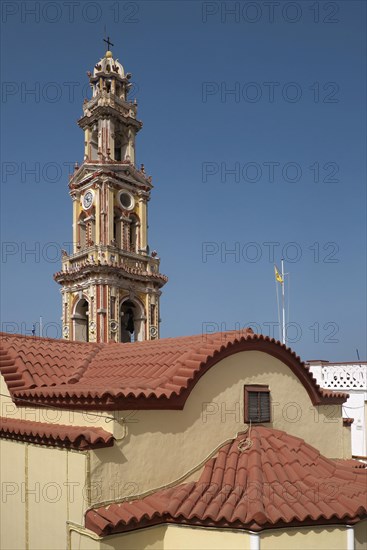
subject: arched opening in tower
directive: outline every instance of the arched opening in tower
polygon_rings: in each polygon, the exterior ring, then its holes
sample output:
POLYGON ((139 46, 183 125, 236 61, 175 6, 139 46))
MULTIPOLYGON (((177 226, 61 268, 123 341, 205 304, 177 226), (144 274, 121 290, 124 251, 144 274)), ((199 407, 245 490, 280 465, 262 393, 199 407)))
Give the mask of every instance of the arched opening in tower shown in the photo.
POLYGON ((98 160, 98 126, 95 124, 92 129, 91 133, 90 142, 90 160, 98 160))
POLYGON ((129 249, 132 253, 133 252, 137 253, 139 248, 139 221, 138 217, 134 214, 132 214, 130 218, 130 222, 129 243, 129 249))
POLYGON ((75 307, 73 317, 72 315, 74 340, 88 342, 89 340, 89 305, 87 299, 81 298, 78 302, 75 307))
POLYGON ((132 300, 128 300, 123 302, 120 309, 120 342, 124 343, 131 342, 142 341, 144 338, 143 330, 144 332, 144 319, 139 307, 132 300))
POLYGON ((87 225, 85 220, 86 216, 85 212, 82 212, 79 217, 78 224, 79 231, 77 232, 79 233, 78 238, 79 242, 78 243, 79 247, 82 249, 86 248, 87 244, 87 225))
POLYGON ((115 129, 114 148, 114 161, 120 161, 125 160, 127 154, 128 144, 128 139, 126 130, 123 125, 116 123, 115 129))
POLYGON ((114 160, 117 161, 121 161, 122 159, 122 152, 121 154, 122 149, 121 140, 119 136, 118 135, 115 139, 114 148, 114 160))
POLYGON ((122 248, 122 228, 121 213, 119 210, 115 209, 114 217, 113 234, 113 243, 115 247, 116 245, 119 249, 122 248))

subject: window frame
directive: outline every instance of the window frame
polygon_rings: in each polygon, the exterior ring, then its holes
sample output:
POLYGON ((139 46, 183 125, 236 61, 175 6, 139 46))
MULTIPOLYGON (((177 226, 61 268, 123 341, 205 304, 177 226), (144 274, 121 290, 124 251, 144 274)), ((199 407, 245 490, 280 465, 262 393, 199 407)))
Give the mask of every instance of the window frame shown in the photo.
MULTIPOLYGON (((270 394, 270 390, 268 385, 264 385, 254 384, 253 385, 249 384, 244 386, 244 422, 247 423, 257 424, 273 422, 272 421, 271 401, 270 394), (267 393, 269 400, 269 420, 256 420, 250 419, 249 406, 249 393, 267 393)), ((260 410, 260 418, 261 416, 261 408, 260 410)))

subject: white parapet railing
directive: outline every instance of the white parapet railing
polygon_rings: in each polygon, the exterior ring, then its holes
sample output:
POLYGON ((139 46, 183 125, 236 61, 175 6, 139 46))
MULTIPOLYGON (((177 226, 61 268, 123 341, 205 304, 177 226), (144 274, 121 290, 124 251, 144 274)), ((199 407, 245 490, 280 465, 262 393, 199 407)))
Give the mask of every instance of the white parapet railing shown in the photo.
POLYGON ((322 365, 321 370, 321 382, 320 384, 323 388, 339 390, 349 390, 358 389, 367 391, 367 363, 365 364, 352 364, 322 365))
POLYGON ((309 364, 310 369, 318 384, 325 389, 337 391, 344 391, 350 395, 343 407, 343 417, 355 419, 351 427, 352 446, 352 454, 356 456, 367 456, 367 430, 366 415, 367 389, 367 363, 363 362, 353 363, 331 363, 323 361, 310 361, 309 364))

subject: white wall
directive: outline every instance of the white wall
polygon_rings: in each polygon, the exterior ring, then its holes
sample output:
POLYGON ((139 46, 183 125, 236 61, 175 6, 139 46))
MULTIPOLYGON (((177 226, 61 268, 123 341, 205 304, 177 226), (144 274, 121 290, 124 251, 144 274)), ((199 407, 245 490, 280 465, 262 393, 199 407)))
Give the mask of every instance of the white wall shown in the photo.
POLYGON ((355 418, 351 427, 352 447, 352 455, 357 456, 367 456, 367 428, 365 414, 365 403, 367 400, 367 364, 337 364, 329 363, 319 364, 315 363, 310 365, 310 370, 316 379, 318 384, 323 388, 346 392, 351 395, 343 406, 343 418, 355 418))

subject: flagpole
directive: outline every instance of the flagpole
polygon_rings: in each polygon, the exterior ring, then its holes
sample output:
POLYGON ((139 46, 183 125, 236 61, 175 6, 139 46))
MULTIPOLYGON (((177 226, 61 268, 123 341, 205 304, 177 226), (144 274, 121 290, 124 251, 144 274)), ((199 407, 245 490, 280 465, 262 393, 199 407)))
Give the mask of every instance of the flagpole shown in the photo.
MULTIPOLYGON (((276 288, 276 292, 277 308, 277 316, 279 332, 279 342, 282 338, 281 330, 282 332, 280 317, 280 308, 279 299, 278 286, 278 282, 276 277, 275 275, 275 280, 274 278, 276 288)), ((274 265, 275 270, 275 274, 276 274, 277 270, 276 266, 274 265)))
POLYGON ((285 344, 286 342, 285 321, 285 287, 284 289, 285 283, 284 264, 284 260, 282 257, 281 261, 282 279, 282 284, 281 282, 282 288, 282 343, 285 344))

